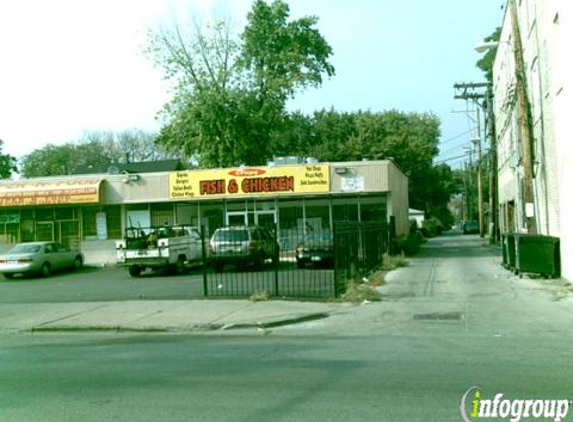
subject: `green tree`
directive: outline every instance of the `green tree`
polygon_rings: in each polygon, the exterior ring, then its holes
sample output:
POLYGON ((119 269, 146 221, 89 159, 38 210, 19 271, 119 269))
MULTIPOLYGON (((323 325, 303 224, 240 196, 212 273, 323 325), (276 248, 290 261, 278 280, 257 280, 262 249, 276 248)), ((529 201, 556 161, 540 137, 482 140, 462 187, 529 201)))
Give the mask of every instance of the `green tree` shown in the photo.
MULTIPOLYGON (((493 65, 497 51, 497 47, 489 50, 477 61, 476 65, 479 69, 483 71, 488 82, 493 83, 493 65)), ((492 34, 485 38, 484 37, 484 42, 496 42, 500 40, 501 32, 501 27, 497 27, 492 34)))
POLYGON ((42 148, 35 150, 31 153, 21 158, 20 163, 20 172, 25 178, 29 178, 46 176, 63 175, 70 174, 72 170, 71 166, 75 166, 74 162, 74 158, 71 145, 69 144, 58 146, 52 144, 48 144, 42 148))
POLYGON ((118 133, 102 131, 88 131, 79 140, 61 145, 48 144, 44 147, 36 150, 20 159, 21 174, 26 178, 73 174, 80 168, 92 167, 98 169, 106 169, 113 163, 148 161, 171 157, 171 155, 158 149, 155 144, 156 134, 135 129, 123 131, 118 133))
POLYGON ((148 51, 167 76, 176 82, 172 101, 165 106, 161 114, 165 124, 157 141, 171 151, 181 151, 190 156, 197 156, 201 167, 263 164, 272 157, 278 134, 288 122, 285 106, 286 101, 302 89, 320 85, 323 74, 332 75, 334 70, 327 60, 333 51, 315 27, 317 17, 305 17, 290 22, 288 4, 278 0, 269 5, 261 0, 256 0, 248 16, 246 27, 238 40, 232 40, 227 25, 220 23, 207 36, 196 26, 190 39, 186 40, 179 27, 150 34, 148 51))
POLYGON ((15 157, 14 157, 9 154, 3 154, 2 152, 4 144, 4 140, 0 140, 0 178, 5 179, 10 178, 12 174, 18 170, 16 165, 17 161, 15 157))

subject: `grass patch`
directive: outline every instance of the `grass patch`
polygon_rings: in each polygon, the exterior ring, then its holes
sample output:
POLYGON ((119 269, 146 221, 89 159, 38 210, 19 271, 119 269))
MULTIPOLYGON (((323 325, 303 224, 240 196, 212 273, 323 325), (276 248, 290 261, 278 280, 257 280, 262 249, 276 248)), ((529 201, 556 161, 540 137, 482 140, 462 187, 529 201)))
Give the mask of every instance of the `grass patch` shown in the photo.
POLYGON ((254 302, 268 301, 270 297, 268 292, 265 290, 259 290, 261 291, 256 291, 250 296, 249 300, 253 301, 254 302))
POLYGON ((404 267, 408 265, 408 261, 406 259, 404 252, 399 255, 391 255, 387 254, 387 253, 383 255, 383 262, 381 268, 384 271, 390 271, 399 268, 404 267))
POLYGON ((340 301, 345 302, 353 302, 358 303, 368 301, 382 301, 382 296, 376 289, 370 285, 361 283, 351 282, 347 284, 345 293, 340 297, 340 301))

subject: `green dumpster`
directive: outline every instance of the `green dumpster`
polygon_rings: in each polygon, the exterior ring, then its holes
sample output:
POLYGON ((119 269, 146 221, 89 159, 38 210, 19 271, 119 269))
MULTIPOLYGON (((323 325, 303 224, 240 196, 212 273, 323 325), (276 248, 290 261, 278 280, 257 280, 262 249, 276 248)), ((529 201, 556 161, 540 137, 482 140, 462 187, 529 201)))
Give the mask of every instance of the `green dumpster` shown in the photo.
POLYGON ((504 233, 502 236, 502 258, 503 260, 502 265, 510 270, 514 270, 516 265, 516 256, 515 241, 515 237, 514 233, 504 233))
POLYGON ((554 278, 560 276, 560 245, 559 238, 550 236, 527 234, 514 234, 515 244, 515 269, 516 273, 532 273, 554 278))
POLYGON ((506 233, 502 233, 500 237, 501 237, 501 242, 502 262, 502 266, 507 268, 508 264, 508 260, 507 245, 507 235, 506 233))

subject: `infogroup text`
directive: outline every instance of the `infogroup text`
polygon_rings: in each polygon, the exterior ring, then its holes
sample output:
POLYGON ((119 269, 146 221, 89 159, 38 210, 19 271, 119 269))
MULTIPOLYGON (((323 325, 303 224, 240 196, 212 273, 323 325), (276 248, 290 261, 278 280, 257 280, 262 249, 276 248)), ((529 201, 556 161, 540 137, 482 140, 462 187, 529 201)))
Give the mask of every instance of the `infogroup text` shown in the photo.
POLYGON ((497 418, 508 419, 512 422, 518 422, 523 418, 547 419, 555 422, 559 422, 567 416, 571 402, 569 399, 510 399, 504 398, 504 393, 498 393, 493 396, 493 399, 484 398, 481 389, 475 386, 467 390, 462 397, 460 407, 462 417, 465 422, 470 422, 488 418, 497 418))

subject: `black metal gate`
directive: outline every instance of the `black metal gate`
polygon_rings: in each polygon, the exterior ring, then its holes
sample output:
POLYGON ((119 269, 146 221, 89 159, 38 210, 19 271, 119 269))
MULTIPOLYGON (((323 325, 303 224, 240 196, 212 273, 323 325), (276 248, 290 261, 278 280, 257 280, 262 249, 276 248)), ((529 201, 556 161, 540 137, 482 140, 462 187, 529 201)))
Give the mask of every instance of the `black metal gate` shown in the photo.
POLYGON ((381 264, 383 253, 387 251, 388 239, 388 227, 377 223, 358 223, 336 222, 333 230, 328 229, 304 228, 281 230, 280 236, 275 228, 255 230, 249 236, 258 238, 251 239, 233 232, 232 228, 220 228, 210 239, 205 239, 204 294, 208 297, 247 297, 258 295, 279 298, 327 298, 336 297, 343 293, 348 282, 365 275, 381 264), (269 236, 278 249, 277 255, 260 245, 264 236, 269 236), (229 249, 224 250, 222 244, 229 249))

